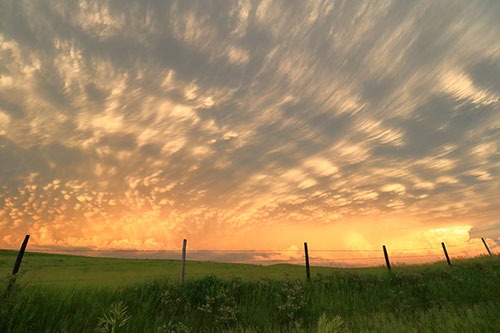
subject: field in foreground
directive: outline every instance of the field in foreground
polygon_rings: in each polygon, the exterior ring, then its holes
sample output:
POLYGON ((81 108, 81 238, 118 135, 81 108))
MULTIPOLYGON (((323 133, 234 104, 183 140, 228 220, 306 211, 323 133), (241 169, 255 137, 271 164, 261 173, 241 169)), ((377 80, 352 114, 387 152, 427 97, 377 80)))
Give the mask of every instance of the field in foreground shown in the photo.
POLYGON ((10 294, 4 292, 14 253, 10 251, 0 251, 0 273, 4 277, 0 285, 0 332, 76 332, 111 331, 113 324, 118 327, 115 332, 345 332, 358 331, 399 332, 495 332, 500 326, 500 261, 499 256, 456 261, 451 268, 442 263, 424 266, 397 267, 390 273, 383 268, 365 269, 353 269, 312 268, 312 279, 308 283, 304 278, 304 267, 291 265, 255 266, 233 264, 191 263, 187 266, 188 279, 182 288, 177 283, 179 265, 177 261, 108 259, 36 254, 29 253, 23 263, 26 270, 10 294))

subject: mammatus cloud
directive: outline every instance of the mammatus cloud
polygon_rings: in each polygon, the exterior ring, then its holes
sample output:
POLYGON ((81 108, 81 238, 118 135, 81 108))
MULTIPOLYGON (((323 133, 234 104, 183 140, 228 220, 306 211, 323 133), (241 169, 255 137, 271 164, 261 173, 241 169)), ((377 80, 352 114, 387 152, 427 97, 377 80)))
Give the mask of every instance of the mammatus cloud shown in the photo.
POLYGON ((79 246, 100 249, 174 249, 185 236, 200 248, 269 247, 286 248, 305 239, 315 239, 319 247, 328 247, 332 240, 345 247, 378 248, 381 242, 404 242, 409 246, 435 229, 435 243, 466 229, 464 241, 483 235, 497 241, 500 234, 500 22, 499 1, 390 2, 355 1, 162 1, 6 1, 0 4, 0 247, 16 247, 25 232, 33 235, 34 245, 58 247, 79 246), (355 244, 342 232, 348 225, 357 227, 355 244), (373 237, 374 229, 386 227, 383 237, 373 237), (283 236, 277 227, 288 229, 288 236, 283 236), (402 232, 401 225, 418 233, 402 232))

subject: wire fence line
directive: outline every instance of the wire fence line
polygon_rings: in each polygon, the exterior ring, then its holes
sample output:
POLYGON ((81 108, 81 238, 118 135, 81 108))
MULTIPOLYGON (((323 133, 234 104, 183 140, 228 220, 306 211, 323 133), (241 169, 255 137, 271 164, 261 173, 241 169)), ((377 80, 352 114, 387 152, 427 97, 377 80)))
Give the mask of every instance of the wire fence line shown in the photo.
MULTIPOLYGON (((209 249, 203 248, 185 249, 188 261, 206 261, 226 263, 244 263, 266 265, 285 263, 304 265, 307 257, 311 265, 344 267, 370 267, 382 265, 389 259, 399 264, 412 264, 427 263, 445 260, 449 260, 448 256, 454 259, 463 257, 467 258, 482 255, 488 255, 490 251, 485 241, 482 238, 483 244, 477 242, 446 245, 449 249, 448 253, 443 253, 444 242, 441 246, 387 249, 388 258, 384 258, 383 249, 308 249, 308 254, 305 254, 303 249, 296 248, 276 249, 209 249)), ((179 260, 181 249, 159 250, 100 250, 88 248, 62 248, 46 249, 41 248, 39 252, 52 253, 63 253, 102 257, 113 257, 147 259, 168 259, 179 260)))
MULTIPOLYGON (((204 252, 273 252, 289 252, 302 251, 298 248, 296 249, 285 248, 287 249, 217 249, 196 248, 189 251, 204 252)), ((309 249, 309 251, 319 251, 342 252, 380 252, 380 249, 309 249)), ((61 251, 71 252, 92 251, 97 251, 96 248, 79 247, 65 248, 58 248, 54 247, 54 249, 58 249, 61 251)), ((134 252, 138 251, 143 252, 156 252, 160 251, 177 252, 181 251, 181 248, 174 248, 176 249, 160 250, 147 250, 125 249, 113 249, 117 251, 130 252, 134 252)), ((441 246, 435 246, 437 247, 413 248, 397 248, 391 250, 393 251, 413 251, 424 250, 441 249, 441 246)), ((461 244, 457 244, 447 245, 447 247, 457 247, 470 246, 470 243, 463 243, 461 244)), ((483 246, 479 244, 481 249, 483 249, 483 246)), ((32 247, 37 248, 34 244, 32 247)))
POLYGON ((282 263, 305 264, 309 273, 309 265, 328 266, 374 266, 383 265, 385 260, 387 268, 391 269, 390 260, 400 264, 418 264, 446 260, 451 266, 450 255, 454 259, 464 257, 473 257, 481 255, 492 255, 485 241, 481 238, 484 245, 467 243, 450 245, 451 250, 449 254, 443 241, 441 247, 399 248, 387 251, 383 245, 384 254, 382 257, 381 250, 369 249, 308 249, 307 243, 304 243, 304 253, 297 248, 291 249, 235 249, 229 250, 213 249, 194 249, 189 251, 189 259, 194 260, 204 260, 220 262, 231 262, 267 265, 282 263), (203 255, 210 255, 212 258, 203 258, 203 255), (380 252, 380 256, 374 255, 380 252), (354 257, 356 253, 360 255, 354 257), (238 255, 247 257, 238 257, 238 255))
MULTIPOLYGON (((383 255, 374 256, 376 252, 380 253, 380 250, 368 249, 359 250, 351 249, 327 249, 309 250, 307 242, 304 242, 303 254, 298 248, 293 248, 277 250, 265 250, 243 249, 236 250, 208 249, 195 249, 189 251, 189 259, 193 261, 209 261, 225 263, 245 263, 267 265, 288 263, 299 265, 305 264, 306 278, 310 281, 310 265, 337 267, 345 266, 350 267, 373 267, 385 264, 388 270, 391 270, 391 259, 399 264, 415 264, 443 260, 443 256, 438 253, 430 253, 424 254, 407 252, 424 251, 437 251, 440 247, 432 247, 413 249, 397 249, 388 251, 386 246, 382 245, 383 255), (370 256, 352 256, 353 253, 367 254, 370 256), (340 253, 346 253, 351 256, 345 257, 339 256, 340 253), (309 254, 319 253, 321 255, 309 256, 309 254)), ((451 245, 452 251, 448 253, 445 243, 441 241, 441 247, 447 263, 451 266, 450 253, 453 259, 464 257, 473 257, 483 255, 493 256, 493 252, 489 248, 485 239, 481 238, 484 248, 480 249, 477 244, 465 243, 451 245), (459 250, 463 246, 470 246, 467 250, 459 250)), ((7 289, 7 293, 13 288, 30 235, 26 235, 18 254, 7 289)), ((148 259, 179 259, 179 250, 163 250, 161 251, 140 251, 148 259)), ((184 238, 181 256, 180 276, 179 283, 184 283, 185 268, 187 253, 187 240, 184 238)), ((79 254, 88 255, 88 249, 71 249, 75 251, 81 250, 79 254)), ((99 251, 100 256, 106 256, 107 251, 99 251)), ((131 251, 122 251, 122 253, 131 253, 131 251)), ((62 253, 69 251, 55 251, 62 253)))

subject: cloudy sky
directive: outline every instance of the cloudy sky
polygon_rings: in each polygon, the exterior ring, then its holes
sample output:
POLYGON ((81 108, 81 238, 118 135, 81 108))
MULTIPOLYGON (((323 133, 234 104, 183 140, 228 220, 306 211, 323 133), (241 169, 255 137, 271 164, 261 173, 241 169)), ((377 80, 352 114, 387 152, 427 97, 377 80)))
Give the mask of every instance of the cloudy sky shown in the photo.
POLYGON ((484 236, 493 248, 500 239, 500 4, 499 0, 463 1, 183 1, 42 1, 0 0, 0 248, 17 248, 25 233, 32 234, 31 246, 48 249, 151 250, 179 248, 184 237, 194 249, 294 249, 307 240, 311 248, 379 249, 381 244, 401 248, 440 246, 439 242, 476 244, 484 236))

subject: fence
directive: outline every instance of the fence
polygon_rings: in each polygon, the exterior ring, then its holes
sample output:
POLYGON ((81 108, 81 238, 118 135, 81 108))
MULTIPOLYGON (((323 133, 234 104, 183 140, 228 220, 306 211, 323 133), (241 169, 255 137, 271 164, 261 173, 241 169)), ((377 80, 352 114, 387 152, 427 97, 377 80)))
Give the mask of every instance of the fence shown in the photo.
MULTIPOLYGON (((306 241, 302 249, 243 250, 223 250, 193 249, 188 251, 186 238, 183 242, 181 261, 180 283, 184 282, 185 264, 189 253, 189 259, 193 261, 209 261, 268 265, 282 263, 305 265, 307 278, 310 279, 310 266, 351 267, 369 267, 385 265, 389 271, 392 267, 390 263, 405 264, 409 263, 413 264, 426 263, 444 260, 451 266, 453 259, 483 255, 493 255, 485 240, 481 238, 482 243, 473 244, 469 243, 446 245, 443 241, 440 246, 423 248, 403 249, 391 249, 384 245, 378 250, 328 249, 310 249, 306 241)), ((20 250, 12 273, 13 281, 18 270, 29 239, 27 234, 20 250)), ((156 257, 179 259, 179 250, 170 251, 150 251, 149 254, 154 253, 156 257)))

